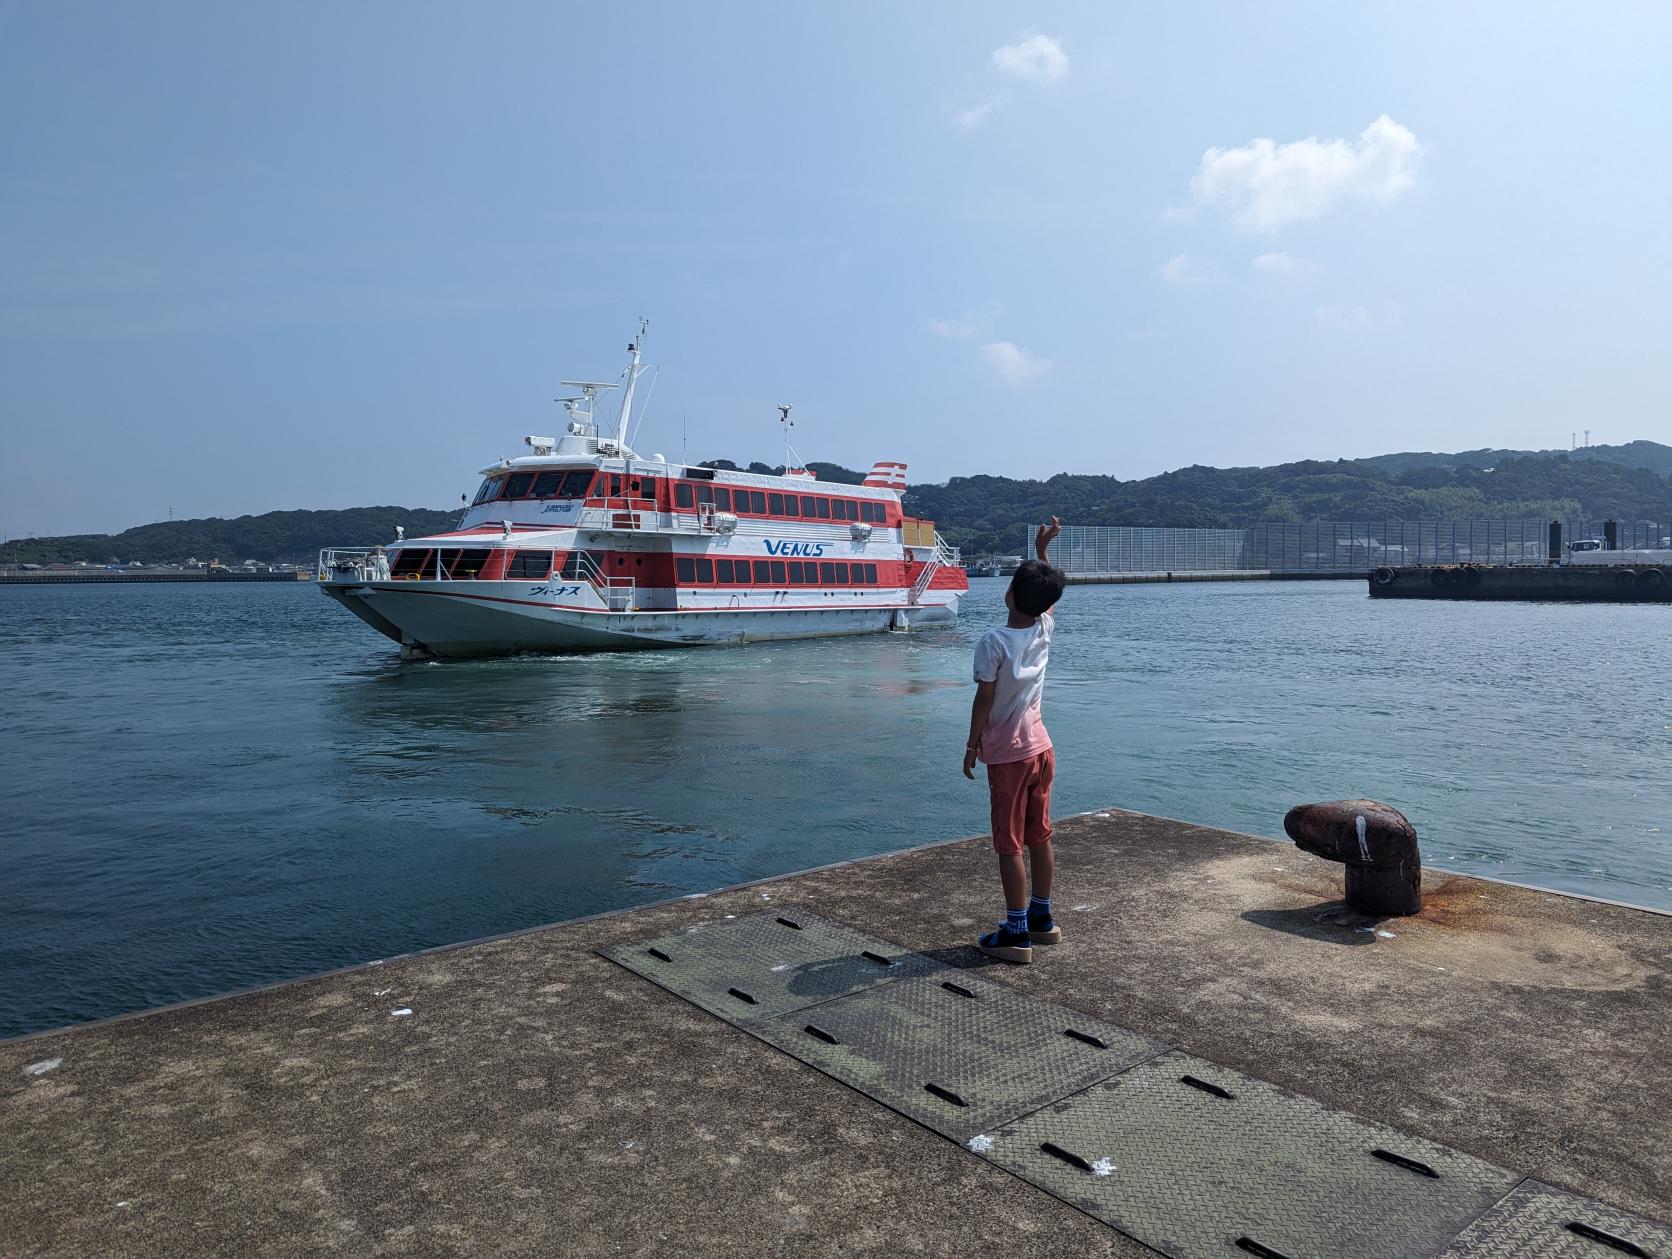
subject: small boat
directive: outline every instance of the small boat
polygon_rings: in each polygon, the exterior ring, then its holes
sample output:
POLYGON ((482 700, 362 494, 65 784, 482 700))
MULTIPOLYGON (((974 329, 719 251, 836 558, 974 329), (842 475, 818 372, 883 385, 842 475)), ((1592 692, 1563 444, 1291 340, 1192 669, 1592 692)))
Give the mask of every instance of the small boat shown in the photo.
POLYGON ((878 461, 860 485, 822 482, 802 465, 787 442, 790 406, 779 407, 787 461, 782 475, 715 469, 635 452, 627 442, 646 329, 631 343, 615 433, 604 435, 595 416, 597 398, 616 382, 564 381, 577 394, 563 400, 569 419, 563 435, 525 437, 530 453, 483 468, 481 487, 453 531, 366 547, 326 549, 318 557, 318 588, 416 657, 469 657, 526 652, 572 652, 741 643, 914 629, 952 623, 969 585, 958 554, 928 522, 905 514, 906 464, 878 461))

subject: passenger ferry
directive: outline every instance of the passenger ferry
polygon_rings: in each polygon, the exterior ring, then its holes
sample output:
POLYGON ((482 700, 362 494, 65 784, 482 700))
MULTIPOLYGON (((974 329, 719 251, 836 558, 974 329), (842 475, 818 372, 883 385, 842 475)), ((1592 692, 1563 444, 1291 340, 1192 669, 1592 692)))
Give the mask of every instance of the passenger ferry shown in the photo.
MULTIPOLYGON (((822 482, 798 463, 786 439, 786 470, 781 476, 712 469, 635 453, 627 444, 645 325, 629 352, 615 434, 603 435, 595 418, 597 396, 616 382, 564 381, 578 395, 562 400, 570 417, 564 435, 525 437, 531 453, 482 469, 483 483, 454 531, 423 537, 398 537, 385 547, 328 549, 319 556, 320 589, 391 639, 410 657, 468 657, 530 651, 565 652, 750 642, 913 629, 953 622, 968 584, 958 553, 940 538, 932 523, 904 515, 905 464, 879 461, 860 486, 822 482)), ((787 406, 779 408, 786 435, 791 423, 787 406)))

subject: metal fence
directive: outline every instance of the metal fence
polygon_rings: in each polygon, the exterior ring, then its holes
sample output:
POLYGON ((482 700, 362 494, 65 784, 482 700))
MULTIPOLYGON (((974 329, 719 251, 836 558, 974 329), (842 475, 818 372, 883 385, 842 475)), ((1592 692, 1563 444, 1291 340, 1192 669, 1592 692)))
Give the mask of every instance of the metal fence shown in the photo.
MULTIPOLYGON (((1349 521, 1294 523, 1262 523, 1238 529, 1195 529, 1065 526, 1052 549, 1052 560, 1070 575, 1132 573, 1242 571, 1362 573, 1379 565, 1544 563, 1548 558, 1548 520, 1472 520, 1468 521, 1349 521)), ((1672 543, 1672 524, 1618 521, 1618 546, 1626 550, 1672 543)), ((1563 542, 1604 537, 1603 521, 1564 521, 1563 542)), ((1031 551, 1031 525, 1019 549, 1023 555, 1031 551)))

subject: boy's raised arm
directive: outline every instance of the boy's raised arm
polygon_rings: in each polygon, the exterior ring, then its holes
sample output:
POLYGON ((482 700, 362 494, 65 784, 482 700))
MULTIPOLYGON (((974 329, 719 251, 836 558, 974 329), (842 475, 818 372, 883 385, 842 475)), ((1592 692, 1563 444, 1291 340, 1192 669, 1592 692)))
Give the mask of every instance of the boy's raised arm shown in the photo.
POLYGON ((1047 552, 1050 544, 1058 535, 1061 529, 1060 520, 1057 516, 1052 516, 1049 525, 1042 524, 1038 528, 1034 542, 1036 555, 1040 562, 1049 563, 1047 552))

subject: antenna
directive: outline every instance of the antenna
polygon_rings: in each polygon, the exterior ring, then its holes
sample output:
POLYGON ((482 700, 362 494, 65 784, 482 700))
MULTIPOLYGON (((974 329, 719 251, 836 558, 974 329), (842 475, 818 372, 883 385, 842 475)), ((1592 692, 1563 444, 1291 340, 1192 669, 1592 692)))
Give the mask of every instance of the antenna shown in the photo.
POLYGON ((629 420, 636 381, 644 369, 640 364, 643 342, 648 330, 648 320, 641 317, 637 338, 628 345, 630 360, 625 373, 626 379, 621 409, 618 419, 618 429, 617 448, 621 449, 626 447, 629 420))
POLYGON ((801 462, 799 454, 794 450, 789 437, 789 430, 795 426, 794 421, 790 419, 790 413, 793 408, 793 404, 778 404, 777 408, 780 412, 780 422, 783 434, 785 455, 785 468, 786 474, 791 467, 799 466, 801 462))

